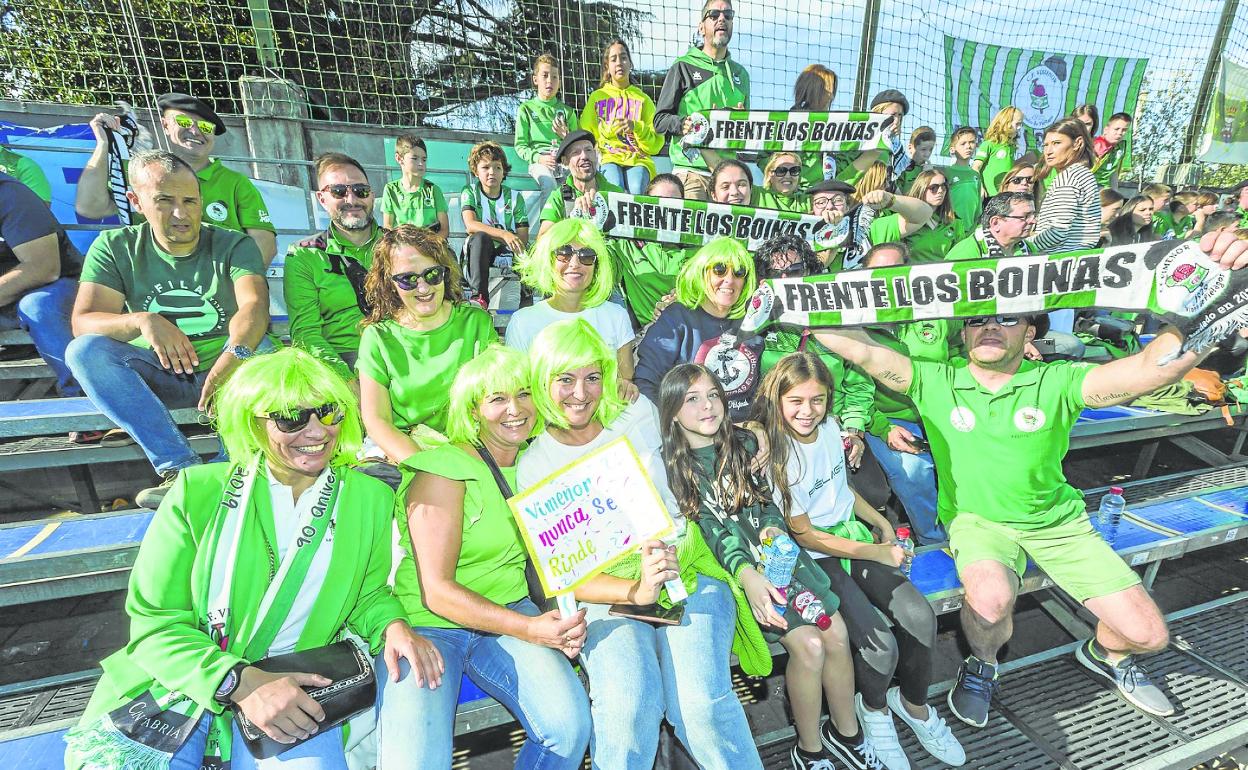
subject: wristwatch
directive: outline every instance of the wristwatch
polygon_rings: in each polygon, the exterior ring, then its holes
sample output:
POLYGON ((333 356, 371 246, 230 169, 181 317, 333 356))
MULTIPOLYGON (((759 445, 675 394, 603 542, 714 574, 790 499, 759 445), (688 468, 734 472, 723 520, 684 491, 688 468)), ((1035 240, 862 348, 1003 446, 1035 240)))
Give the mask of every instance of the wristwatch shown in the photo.
POLYGON ((228 705, 231 701, 231 697, 237 690, 241 683, 241 672, 248 665, 244 662, 239 662, 230 669, 214 693, 214 699, 220 703, 228 705))
POLYGON ((240 344, 232 345, 227 342, 222 352, 227 352, 233 355, 240 360, 245 360, 253 356, 254 352, 246 346, 240 344))

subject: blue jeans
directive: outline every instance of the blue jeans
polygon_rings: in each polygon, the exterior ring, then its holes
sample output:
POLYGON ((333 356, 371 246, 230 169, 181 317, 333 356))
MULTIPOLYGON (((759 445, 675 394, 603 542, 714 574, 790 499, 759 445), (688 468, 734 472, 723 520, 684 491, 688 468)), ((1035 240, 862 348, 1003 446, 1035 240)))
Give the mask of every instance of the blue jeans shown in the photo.
MULTIPOLYGON (((231 770, 332 770, 347 770, 340 727, 316 735, 303 743, 277 756, 262 760, 254 758, 249 752, 235 722, 233 730, 231 770)), ((173 756, 170 765, 170 770, 200 770, 208 736, 210 714, 204 714, 193 734, 173 756)))
MULTIPOLYGON (((382 656, 376 662, 379 687, 378 770, 428 769, 451 768, 454 720, 462 676, 466 674, 470 680, 505 706, 518 719, 528 736, 516 759, 515 768, 574 769, 581 767, 590 735, 589 706, 585 691, 566 657, 557 650, 528 643, 516 638, 484 633, 468 628, 414 628, 437 647, 446 665, 441 684, 436 690, 416 686, 406 660, 400 660, 400 681, 391 682, 382 656)), ((528 598, 509 605, 513 610, 532 617, 540 613, 528 598)))
POLYGON ((601 165, 599 170, 606 180, 632 194, 643 194, 650 180, 650 175, 648 169, 641 165, 625 167, 612 163, 601 165))
POLYGON ((78 285, 77 279, 60 278, 51 283, 31 290, 21 297, 15 305, 0 310, 0 329, 7 330, 22 328, 29 333, 37 351, 53 370, 57 378, 57 390, 64 397, 80 397, 84 392, 74 381, 65 360, 65 351, 73 337, 70 319, 78 285))
POLYGON ((96 334, 87 334, 73 339, 66 352, 66 360, 72 373, 97 408, 138 443, 158 473, 174 471, 202 462, 169 413, 170 408, 194 407, 198 402, 207 370, 190 375, 177 375, 161 366, 157 357, 151 350, 96 334))
MULTIPOLYGON (((891 486, 905 508, 913 528, 917 545, 935 544, 947 540, 947 536, 937 517, 937 491, 933 458, 928 451, 917 455, 894 450, 884 441, 869 433, 865 436, 870 448, 889 480, 891 486)), ((894 424, 906 428, 917 437, 923 437, 922 428, 916 423, 899 420, 889 420, 894 424)))
POLYGON ((684 616, 678 626, 660 626, 608 615, 609 605, 587 604, 588 637, 581 654, 589 680, 593 731, 591 737, 592 766, 604 770, 649 770, 654 764, 658 744, 660 723, 665 713, 678 738, 703 770, 761 770, 762 766, 744 711, 732 687, 729 658, 737 611, 731 591, 724 583, 699 574, 697 590, 686 600, 684 616))

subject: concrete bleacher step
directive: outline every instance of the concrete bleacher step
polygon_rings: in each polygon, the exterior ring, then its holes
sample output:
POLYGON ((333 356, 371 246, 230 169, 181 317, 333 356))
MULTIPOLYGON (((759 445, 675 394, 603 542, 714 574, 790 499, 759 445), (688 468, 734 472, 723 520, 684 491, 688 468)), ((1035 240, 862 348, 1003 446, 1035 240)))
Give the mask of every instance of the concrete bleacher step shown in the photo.
MULTIPOLYGON (((145 456, 138 444, 116 447, 104 446, 98 443, 88 445, 76 444, 66 436, 42 436, 31 438, 0 442, 0 472, 89 464, 93 465, 117 462, 144 460, 145 456)), ((200 455, 216 454, 219 449, 220 443, 215 434, 202 434, 187 437, 192 447, 200 455)))

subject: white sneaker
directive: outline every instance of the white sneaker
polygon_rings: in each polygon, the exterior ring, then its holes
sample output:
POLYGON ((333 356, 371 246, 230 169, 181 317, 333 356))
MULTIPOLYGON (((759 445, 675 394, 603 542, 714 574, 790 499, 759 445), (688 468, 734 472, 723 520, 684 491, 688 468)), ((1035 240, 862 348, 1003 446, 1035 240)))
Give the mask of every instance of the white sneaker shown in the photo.
POLYGON ((910 763, 899 741, 891 715, 887 709, 883 711, 874 711, 866 709, 860 694, 855 694, 855 711, 867 742, 873 747, 877 760, 888 770, 910 770, 910 763))
POLYGON ((904 707, 898 687, 893 687, 888 690, 886 697, 889 708, 900 717, 903 722, 908 725, 926 751, 938 760, 953 766, 963 766, 966 761, 965 751, 946 723, 931 706, 926 706, 929 715, 924 721, 920 721, 909 714, 904 707))

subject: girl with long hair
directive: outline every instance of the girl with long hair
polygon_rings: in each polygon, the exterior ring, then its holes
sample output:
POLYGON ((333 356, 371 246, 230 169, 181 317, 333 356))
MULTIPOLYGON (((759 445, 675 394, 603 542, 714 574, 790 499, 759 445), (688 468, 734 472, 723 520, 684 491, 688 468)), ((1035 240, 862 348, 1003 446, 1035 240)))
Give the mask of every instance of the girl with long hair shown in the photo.
POLYGON ((972 167, 980 173, 983 179, 986 197, 991 197, 999 192, 996 182, 997 175, 1008 169, 1017 157, 1023 117, 1022 110, 1013 106, 1007 106, 1000 110, 992 120, 985 132, 984 139, 980 144, 971 162, 972 167))
POLYGON ((1152 226, 1154 207, 1152 199, 1146 196, 1136 196, 1127 201, 1121 208, 1120 213, 1109 223, 1108 230, 1111 245, 1117 246, 1148 242, 1158 240, 1152 226))
POLYGON ((950 197, 947 178, 942 170, 930 169, 919 174, 908 190, 908 195, 895 195, 891 193, 875 194, 865 199, 869 203, 880 197, 884 208, 891 209, 894 213, 874 219, 871 225, 871 243, 878 244, 905 241, 910 247, 912 260, 917 263, 942 261, 951 247, 975 225, 961 222, 954 213, 950 197))
POLYGON ((653 123, 655 106, 651 98, 630 80, 633 65, 629 48, 623 40, 613 38, 603 51, 602 71, 599 88, 589 95, 580 117, 580 127, 594 134, 600 158, 600 173, 610 182, 632 194, 642 194, 656 172, 652 156, 663 148, 664 138, 655 131, 653 123))

